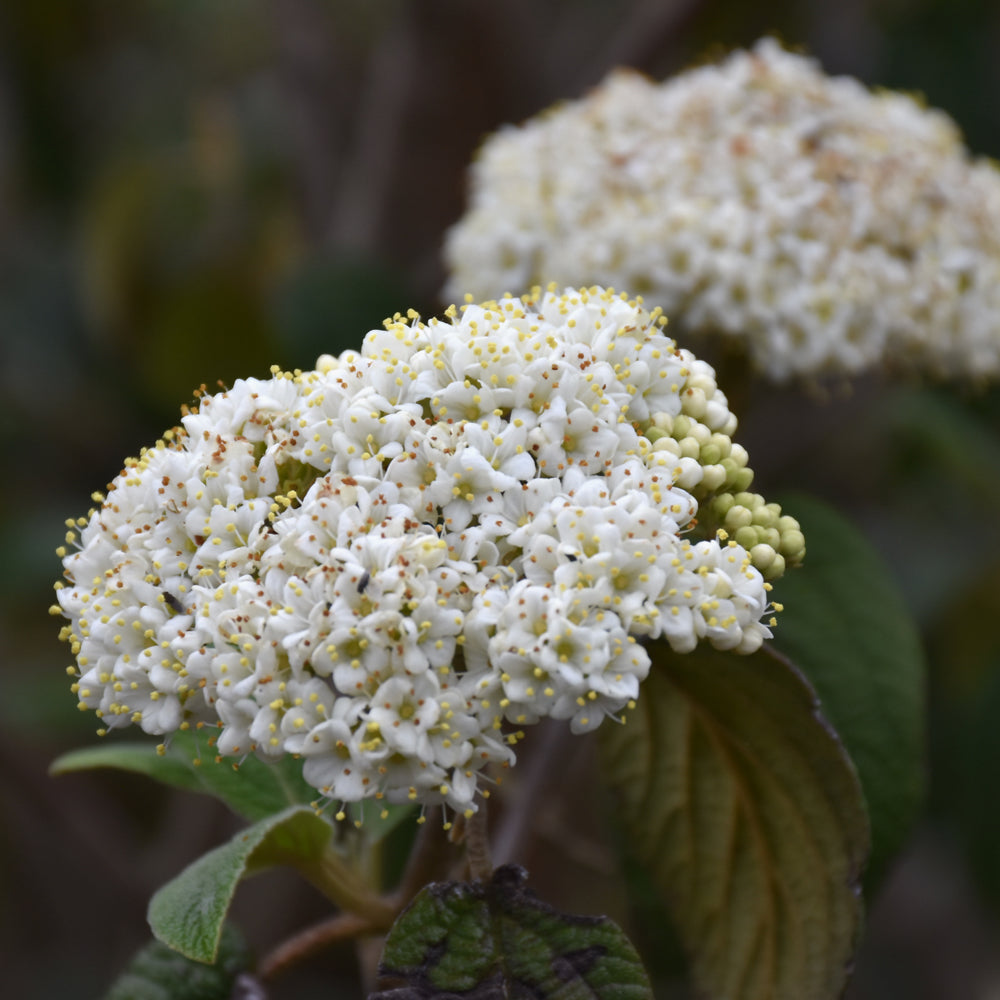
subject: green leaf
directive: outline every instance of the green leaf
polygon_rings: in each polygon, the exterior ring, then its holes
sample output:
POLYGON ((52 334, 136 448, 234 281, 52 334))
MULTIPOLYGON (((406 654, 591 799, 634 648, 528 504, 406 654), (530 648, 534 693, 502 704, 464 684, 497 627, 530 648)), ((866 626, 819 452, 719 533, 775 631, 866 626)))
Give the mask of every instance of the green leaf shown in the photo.
POLYGON ((901 598, 877 554, 853 526, 825 504, 812 498, 794 497, 782 505, 799 519, 808 544, 804 566, 783 576, 775 591, 786 609, 778 618, 774 642, 806 675, 819 696, 825 717, 831 722, 854 761, 867 802, 872 832, 872 856, 865 880, 867 889, 872 889, 908 834, 922 801, 924 765, 924 657, 918 635, 901 598))
POLYGON ((331 825, 307 807, 297 806, 260 821, 239 833, 228 842, 204 855, 156 893, 150 902, 147 916, 154 935, 167 946, 196 961, 215 962, 224 921, 237 885, 243 877, 277 864, 307 865, 319 859, 331 836, 331 825))
POLYGON ((175 787, 193 791, 204 791, 194 769, 174 754, 157 755, 155 746, 148 743, 122 741, 82 748, 65 753, 51 763, 49 773, 55 776, 92 769, 111 768, 141 774, 175 787))
POLYGON ((379 970, 385 992, 374 994, 369 1000, 412 1000, 467 993, 483 1000, 507 997, 555 998, 572 1000, 652 1000, 652 994, 639 957, 621 929, 604 917, 580 917, 559 913, 525 890, 526 872, 517 866, 507 865, 496 870, 490 883, 437 882, 423 889, 395 923, 387 939, 379 970))
POLYGON ((736 1000, 823 1000, 840 996, 862 917, 858 882, 868 849, 868 830, 861 790, 849 758, 818 710, 815 696, 805 680, 786 660, 767 648, 747 657, 703 648, 686 655, 673 654, 664 643, 650 644, 653 665, 635 709, 621 726, 606 724, 600 730, 605 770, 620 798, 622 820, 635 853, 669 903, 678 932, 691 957, 693 978, 706 995, 736 1000))
POLYGON ((160 755, 153 743, 111 742, 66 753, 51 764, 49 773, 60 774, 95 768, 113 768, 142 774, 177 788, 213 795, 221 800, 238 815, 253 821, 272 815, 293 804, 308 804, 318 794, 301 778, 301 763, 290 756, 269 764, 250 755, 238 768, 229 760, 216 761, 209 753, 202 754, 206 742, 189 733, 175 733, 165 753, 160 755))
POLYGON ((134 955, 128 966, 110 989, 104 1000, 230 1000, 236 978, 251 967, 251 954, 243 938, 232 925, 227 924, 223 929, 216 960, 211 966, 192 961, 158 941, 151 942, 134 955))

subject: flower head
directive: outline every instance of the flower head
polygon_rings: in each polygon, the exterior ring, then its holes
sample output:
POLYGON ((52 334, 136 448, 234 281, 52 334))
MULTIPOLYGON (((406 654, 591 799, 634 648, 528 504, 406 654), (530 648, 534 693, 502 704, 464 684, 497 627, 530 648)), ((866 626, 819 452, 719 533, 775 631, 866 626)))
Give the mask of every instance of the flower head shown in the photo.
POLYGON ((740 340, 759 370, 772 379, 857 372, 882 363, 925 370, 943 376, 1000 375, 1000 175, 992 163, 970 160, 953 121, 901 94, 869 91, 854 79, 826 77, 813 62, 764 39, 753 49, 658 85, 632 72, 616 72, 585 99, 558 107, 516 128, 506 127, 486 142, 471 172, 471 208, 449 235, 445 252, 451 273, 446 294, 491 295, 538 281, 596 281, 628 288, 664 308, 678 329, 689 334, 720 334, 740 340))
POLYGON ((321 358, 316 370, 238 381, 230 390, 208 396, 156 445, 129 461, 63 554, 66 581, 58 590, 81 708, 96 710, 107 730, 135 723, 150 734, 207 727, 219 755, 302 756, 305 778, 330 799, 441 802, 470 810, 485 766, 511 764, 519 727, 552 715, 585 732, 630 705, 651 665, 643 642, 660 638, 681 653, 702 642, 749 653, 768 635, 769 578, 802 555, 797 523, 746 490, 752 477, 745 451, 730 441, 736 423, 709 367, 675 345, 639 303, 597 287, 451 308, 442 322, 398 315, 367 336, 361 352, 321 358), (727 538, 724 519, 769 535, 727 538))

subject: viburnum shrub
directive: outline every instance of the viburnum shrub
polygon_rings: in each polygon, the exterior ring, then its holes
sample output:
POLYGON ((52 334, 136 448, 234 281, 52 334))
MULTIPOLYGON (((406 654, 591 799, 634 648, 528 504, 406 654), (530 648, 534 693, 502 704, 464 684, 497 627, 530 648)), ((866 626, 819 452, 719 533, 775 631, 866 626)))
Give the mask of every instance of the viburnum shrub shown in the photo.
POLYGON ((160 943, 137 958, 129 976, 173 982, 191 973, 152 974, 174 952, 215 966, 221 990, 271 977, 324 942, 391 930, 380 967, 385 985, 415 983, 429 996, 480 987, 548 996, 573 979, 600 997, 651 996, 639 956, 615 924, 561 915, 525 890, 523 869, 491 866, 485 801, 499 789, 503 812, 530 818, 533 807, 503 783, 540 721, 559 720, 575 735, 601 729, 604 766, 636 850, 655 882, 681 901, 679 925, 700 982, 723 989, 734 964, 720 961, 704 921, 724 920, 734 941, 790 933, 774 975, 783 996, 836 995, 854 943, 869 825, 856 772, 804 679, 769 643, 781 608, 771 588, 806 552, 799 521, 754 491, 747 452, 734 439, 738 425, 711 367, 667 337, 662 312, 598 286, 547 290, 448 308, 440 320, 398 313, 364 338, 360 350, 319 358, 315 369, 241 380, 185 410, 180 424, 126 464, 87 516, 69 522, 58 601, 79 708, 96 714, 105 745, 65 756, 55 770, 112 765, 217 795, 254 825, 199 860, 153 897, 148 919, 160 943), (327 925, 280 945, 257 966, 222 931, 232 893, 242 877, 273 863, 293 865, 342 911, 327 925), (381 882, 379 843, 390 829, 431 817, 415 843, 400 886, 381 882), (723 832, 754 846, 732 856, 732 913, 701 885, 701 857, 718 858, 723 832), (444 881, 454 861, 432 848, 442 829, 466 847, 471 881, 444 881), (793 888, 790 904, 761 918, 754 899, 793 888), (132 726, 158 738, 145 744, 121 742, 114 732, 132 726))

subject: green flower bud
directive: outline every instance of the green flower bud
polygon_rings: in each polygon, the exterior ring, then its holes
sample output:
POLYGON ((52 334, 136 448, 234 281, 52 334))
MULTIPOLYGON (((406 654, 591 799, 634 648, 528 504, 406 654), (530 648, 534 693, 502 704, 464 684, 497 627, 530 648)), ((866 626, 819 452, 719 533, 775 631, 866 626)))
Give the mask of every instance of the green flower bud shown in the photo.
POLYGON ((689 431, 689 436, 693 437, 701 446, 708 444, 712 436, 711 430, 705 425, 701 423, 694 423, 689 431))
POLYGON ((678 457, 681 457, 681 448, 679 442, 671 436, 662 436, 654 443, 654 451, 661 452, 668 452, 678 457))
POLYGON ((697 459, 700 452, 700 445, 694 437, 686 436, 679 441, 682 457, 697 459))
POLYGON ((785 557, 788 561, 794 565, 801 561, 805 551, 805 538, 801 531, 797 530, 791 530, 782 532, 779 550, 785 557))
POLYGON ((711 503, 711 510, 714 515, 721 520, 734 505, 735 500, 731 493, 722 493, 715 497, 711 503))
POLYGON ((718 446, 712 443, 701 446, 699 460, 703 466, 714 465, 720 462, 722 456, 721 451, 718 446))
POLYGON ((720 459, 729 457, 733 444, 729 436, 721 433, 714 433, 711 438, 709 443, 719 449, 720 455, 720 459))
MULTIPOLYGON (((738 505, 734 505, 727 511, 723 520, 724 526, 730 531, 734 532, 750 526, 752 519, 752 512, 745 507, 738 505)), ((757 541, 754 535, 754 540, 751 544, 757 541)))
POLYGON ((770 544, 759 543, 750 549, 749 554, 752 562, 755 567, 763 573, 771 566, 777 554, 770 544))
POLYGON ((774 528, 765 528, 758 531, 762 542, 776 549, 780 547, 782 538, 781 534, 774 528))
POLYGON ((705 494, 709 494, 722 487, 726 481, 726 477, 725 472, 721 465, 715 464, 711 464, 703 466, 703 478, 699 486, 705 494))
POLYGON ((766 570, 761 570, 766 580, 774 580, 779 578, 784 574, 786 566, 786 562, 783 556, 778 552, 766 570))

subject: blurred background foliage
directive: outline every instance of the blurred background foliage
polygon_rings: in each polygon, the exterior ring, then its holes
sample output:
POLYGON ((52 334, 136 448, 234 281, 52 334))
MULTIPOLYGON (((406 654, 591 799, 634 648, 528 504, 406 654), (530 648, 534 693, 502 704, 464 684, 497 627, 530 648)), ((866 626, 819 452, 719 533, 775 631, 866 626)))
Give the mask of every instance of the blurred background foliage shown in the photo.
MULTIPOLYGON (((281 368, 311 367, 316 355, 351 347, 395 310, 438 311, 441 236, 462 210, 465 167, 485 133, 595 85, 612 66, 629 63, 660 78, 770 32, 817 55, 829 72, 853 74, 872 84, 918 91, 956 117, 975 153, 1000 155, 1000 6, 990 0, 786 0, 760 5, 733 0, 197 0, 2 0, 0 17, 0 446, 11 493, 0 527, 0 649, 0 968, 6 996, 98 997, 146 935, 143 912, 151 891, 233 828, 216 805, 118 774, 46 778, 54 754, 93 739, 94 720, 75 711, 49 606, 64 519, 85 512, 88 495, 114 477, 124 456, 157 439, 195 389, 281 368)), ((1000 637, 1000 391, 872 381, 803 391, 752 385, 739 415, 763 492, 808 488, 860 523, 886 559, 921 627, 930 653, 928 813, 874 905, 850 997, 927 999, 1000 996, 1000 637)), ((662 909, 641 885, 624 881, 608 844, 610 804, 588 786, 589 750, 574 748, 560 774, 575 792, 549 804, 518 852, 553 903, 581 911, 608 910, 652 949, 661 997, 684 995, 671 978, 677 953, 661 946, 662 909)), ((243 888, 236 913, 259 948, 324 912, 323 902, 278 873, 243 888)), ((278 986, 273 995, 359 996, 348 952, 336 951, 278 986)))

